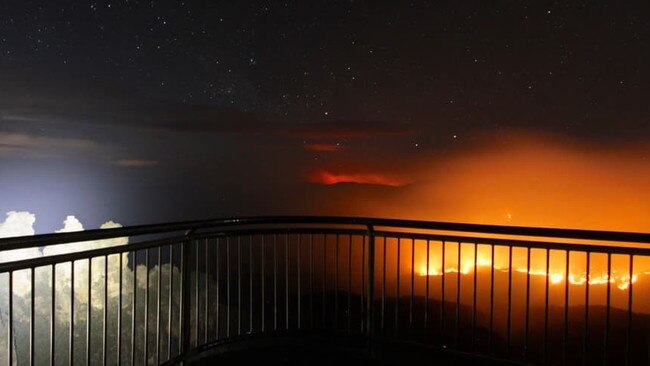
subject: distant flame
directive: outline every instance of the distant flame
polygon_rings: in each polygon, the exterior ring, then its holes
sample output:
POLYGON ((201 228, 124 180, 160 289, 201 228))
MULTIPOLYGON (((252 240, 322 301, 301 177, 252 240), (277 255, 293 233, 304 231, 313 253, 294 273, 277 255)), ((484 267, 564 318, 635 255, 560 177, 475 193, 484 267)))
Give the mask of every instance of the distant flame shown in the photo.
MULTIPOLYGON (((638 274, 633 274, 631 280, 629 274, 619 274, 615 271, 611 271, 609 278, 607 273, 589 274, 589 285, 602 285, 610 283, 621 290, 625 290, 629 288, 630 283, 635 284, 638 278, 638 274)), ((527 273, 531 276, 549 277, 549 284, 557 285, 565 282, 566 278, 564 273, 540 270, 521 268, 513 268, 514 272, 527 273)), ((422 266, 415 271, 421 276, 443 276, 442 268, 430 265, 428 271, 426 266, 422 266)), ((460 271, 457 266, 445 266, 445 273, 460 273, 463 275, 467 275, 473 272, 474 268, 474 262, 470 264, 461 266, 460 271)), ((569 273, 568 280, 570 285, 584 285, 587 281, 587 274, 584 272, 579 274, 573 273, 569 273)), ((477 269, 482 268, 491 267, 491 262, 489 259, 479 258, 476 264, 477 269)), ((508 272, 509 268, 494 265, 494 270, 504 272, 508 272)))

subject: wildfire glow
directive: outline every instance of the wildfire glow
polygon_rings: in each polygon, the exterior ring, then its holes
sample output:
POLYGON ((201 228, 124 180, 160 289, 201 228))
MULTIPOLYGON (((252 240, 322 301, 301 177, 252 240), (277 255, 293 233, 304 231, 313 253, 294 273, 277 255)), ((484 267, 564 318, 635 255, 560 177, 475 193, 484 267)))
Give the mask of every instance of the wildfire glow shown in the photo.
MULTIPOLYGON (((631 280, 629 274, 619 274, 613 270, 608 279, 608 273, 589 274, 589 285, 604 285, 610 283, 621 290, 627 290, 631 282, 633 285, 638 279, 638 274, 633 274, 631 280)), ((531 276, 544 277, 548 277, 549 284, 556 285, 565 283, 566 277, 564 273, 539 270, 529 270, 526 268, 513 268, 514 272, 527 273, 531 276)), ((421 276, 442 276, 443 272, 441 267, 431 266, 427 270, 426 266, 422 266, 415 271, 421 276)), ((457 267, 449 267, 445 266, 445 273, 459 273, 463 275, 468 275, 474 271, 474 263, 461 266, 460 271, 457 267)), ((584 272, 579 274, 573 273, 569 273, 568 280, 570 285, 584 285, 587 281, 587 274, 584 272)), ((491 268, 490 260, 478 259, 476 265, 477 270, 481 268, 491 268)), ((506 267, 495 266, 493 270, 507 273, 510 269, 506 267)))
MULTIPOLYGON (((348 198, 335 205, 332 213, 339 213, 341 209, 359 216, 552 228, 569 228, 637 232, 650 232, 650 195, 643 194, 650 185, 650 144, 601 145, 554 135, 522 131, 511 131, 505 133, 480 135, 445 154, 418 156, 398 169, 391 170, 378 163, 374 166, 356 165, 357 170, 394 172, 410 183, 396 190, 373 192, 348 198)), ((490 256, 491 246, 478 244, 476 268, 482 282, 493 267, 499 288, 507 287, 507 276, 511 272, 519 287, 527 273, 534 279, 531 292, 538 297, 545 278, 556 295, 551 303, 561 297, 565 285, 578 292, 587 284, 595 286, 595 297, 601 296, 608 284, 619 295, 613 298, 619 307, 625 307, 626 296, 621 293, 635 287, 635 306, 650 313, 650 304, 638 294, 649 286, 650 256, 634 255, 632 272, 630 272, 630 255, 612 253, 610 265, 605 253, 591 253, 589 270, 586 266, 587 252, 571 251, 567 270, 566 250, 550 250, 548 268, 546 249, 532 249, 527 263, 526 249, 513 249, 513 260, 509 261, 507 247, 496 246, 494 259, 490 256)), ((472 277, 474 269, 474 243, 462 243, 459 253, 455 243, 431 243, 431 251, 427 257, 425 241, 416 240, 413 265, 409 256, 409 244, 401 243, 401 258, 397 254, 397 239, 389 239, 387 250, 388 263, 400 260, 407 261, 399 267, 404 273, 411 270, 419 276, 441 276, 442 272, 472 277)), ((586 245, 613 245, 625 247, 640 247, 638 243, 579 242, 586 245)), ((343 177, 322 175, 322 180, 334 185, 343 177)), ((566 242, 560 238, 532 240, 566 242)), ((395 270, 388 268, 388 275, 396 275, 395 270)))

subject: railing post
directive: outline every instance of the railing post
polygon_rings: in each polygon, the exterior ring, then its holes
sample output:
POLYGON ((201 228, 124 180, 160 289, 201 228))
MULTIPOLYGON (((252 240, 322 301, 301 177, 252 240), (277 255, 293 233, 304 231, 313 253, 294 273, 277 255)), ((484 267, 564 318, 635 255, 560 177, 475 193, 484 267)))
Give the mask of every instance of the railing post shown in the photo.
POLYGON ((181 325, 180 328, 180 354, 184 365, 185 356, 191 347, 190 339, 191 309, 190 303, 191 299, 190 288, 191 290, 190 279, 190 268, 191 258, 189 250, 190 250, 190 237, 191 232, 186 232, 187 237, 181 245, 181 271, 180 306, 181 325))
POLYGON ((368 292, 366 318, 366 333, 368 345, 368 356, 373 357, 373 330, 372 323, 373 325, 374 286, 374 279, 375 251, 374 228, 372 224, 367 225, 368 246, 368 292))

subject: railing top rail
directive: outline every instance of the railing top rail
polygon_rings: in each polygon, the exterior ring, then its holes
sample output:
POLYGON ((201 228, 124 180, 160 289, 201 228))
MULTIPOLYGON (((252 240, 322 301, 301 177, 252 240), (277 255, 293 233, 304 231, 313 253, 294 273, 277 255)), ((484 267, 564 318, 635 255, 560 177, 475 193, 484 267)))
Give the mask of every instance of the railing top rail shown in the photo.
MULTIPOLYGON (((630 255, 650 256, 650 247, 625 247, 601 245, 587 245, 525 240, 487 238, 430 233, 421 233, 386 231, 374 231, 375 237, 390 237, 419 240, 445 241, 494 245, 580 252, 604 253, 630 255)), ((120 245, 41 257, 31 258, 10 262, 0 263, 0 273, 49 265, 77 260, 130 252, 173 244, 178 244, 185 240, 185 236, 172 236, 166 238, 142 241, 125 246, 120 245)), ((247 228, 197 234, 193 238, 197 240, 233 236, 268 235, 282 233, 299 235, 308 234, 323 234, 362 235, 367 234, 366 229, 306 228, 288 228, 277 227, 273 228, 247 228)))
POLYGON ((650 233, 588 230, 493 225, 411 220, 334 216, 272 216, 268 217, 252 217, 228 218, 133 226, 129 227, 108 229, 99 229, 68 233, 58 233, 0 239, 0 251, 4 250, 21 249, 40 246, 95 240, 186 231, 193 232, 198 230, 223 227, 265 225, 294 225, 307 224, 330 225, 349 225, 444 231, 516 236, 604 241, 609 241, 650 244, 650 233))

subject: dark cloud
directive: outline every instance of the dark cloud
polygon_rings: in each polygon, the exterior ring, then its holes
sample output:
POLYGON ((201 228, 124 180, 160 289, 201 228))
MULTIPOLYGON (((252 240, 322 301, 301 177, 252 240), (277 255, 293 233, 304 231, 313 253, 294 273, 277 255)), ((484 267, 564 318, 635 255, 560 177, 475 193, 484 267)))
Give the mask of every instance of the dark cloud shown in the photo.
POLYGON ((111 162, 112 164, 119 167, 136 168, 149 167, 154 166, 159 164, 159 161, 153 160, 131 159, 122 159, 111 162))
POLYGON ((78 154, 97 153, 105 153, 108 147, 96 142, 88 139, 66 138, 46 137, 20 133, 11 133, 0 131, 0 157, 56 158, 78 154))
POLYGON ((650 136, 650 125, 647 121, 650 106, 646 103, 641 105, 635 98, 621 99, 626 90, 598 103, 581 94, 566 95, 567 91, 559 90, 535 100, 516 101, 507 97, 488 97, 495 100, 488 105, 467 104, 462 98, 447 106, 421 111, 415 116, 409 112, 408 118, 395 115, 390 119, 306 118, 288 117, 273 113, 238 109, 198 103, 186 103, 143 91, 116 81, 79 75, 55 73, 49 74, 21 67, 3 65, 5 70, 0 77, 0 121, 72 122, 90 125, 123 126, 138 128, 160 128, 178 131, 232 133, 263 137, 272 136, 329 143, 344 139, 394 137, 398 140, 415 136, 422 142, 429 142, 430 147, 443 148, 454 135, 467 136, 483 131, 507 131, 513 129, 538 130, 606 143, 628 140, 642 140, 650 136), (557 101, 575 103, 574 107, 558 107, 557 101), (593 104, 588 111, 579 105, 593 104), (550 110, 549 105, 553 99, 557 105, 550 110))
POLYGON ((6 78, 0 88, 0 116, 6 120, 25 120, 49 122, 76 122, 92 124, 121 125, 136 127, 148 127, 184 130, 237 132, 244 131, 254 131, 265 124, 262 117, 252 113, 207 106, 186 104, 159 98, 103 80, 93 80, 71 77, 51 76, 28 74, 23 71, 6 78))
POLYGON ((304 123, 293 126, 289 126, 283 130, 276 130, 276 134, 299 138, 310 139, 342 139, 372 137, 403 136, 417 132, 418 128, 394 122, 380 121, 346 120, 335 120, 315 123, 304 123))
POLYGON ((180 103, 141 93, 136 90, 125 88, 103 80, 90 80, 73 77, 49 76, 32 74, 16 70, 15 74, 4 79, 0 91, 0 117, 6 121, 65 122, 71 122, 112 126, 117 125, 143 128, 160 128, 184 131, 197 131, 223 133, 236 133, 250 135, 267 135, 303 139, 336 139, 404 135, 415 132, 418 128, 398 123, 385 121, 346 120, 319 121, 307 123, 282 119, 275 115, 220 108, 215 106, 180 103))
POLYGON ((344 145, 338 144, 316 143, 309 143, 307 144, 303 144, 302 146, 305 151, 316 152, 334 152, 342 150, 346 147, 344 145))

